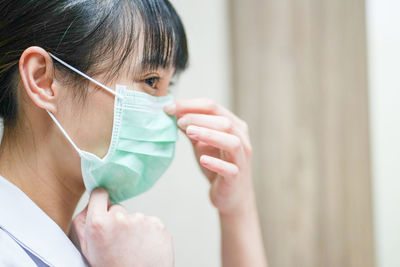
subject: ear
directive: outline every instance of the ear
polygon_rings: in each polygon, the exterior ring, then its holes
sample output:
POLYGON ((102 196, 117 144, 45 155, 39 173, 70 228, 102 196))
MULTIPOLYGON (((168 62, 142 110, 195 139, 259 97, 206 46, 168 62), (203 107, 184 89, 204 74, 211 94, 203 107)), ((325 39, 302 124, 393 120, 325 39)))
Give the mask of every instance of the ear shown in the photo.
POLYGON ((54 67, 52 58, 45 50, 39 47, 30 47, 24 51, 20 58, 19 65, 20 76, 26 93, 36 106, 43 109, 48 110, 54 114, 56 111, 56 98, 58 94, 57 89, 54 83, 54 67))

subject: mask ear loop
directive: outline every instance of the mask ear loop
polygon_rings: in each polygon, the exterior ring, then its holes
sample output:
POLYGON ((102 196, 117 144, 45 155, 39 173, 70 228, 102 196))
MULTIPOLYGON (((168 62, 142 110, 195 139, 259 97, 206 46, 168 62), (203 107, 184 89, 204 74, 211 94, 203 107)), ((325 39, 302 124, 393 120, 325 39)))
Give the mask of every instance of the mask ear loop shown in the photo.
POLYGON ((51 57, 66 67, 70 69, 80 75, 89 80, 95 84, 99 86, 105 90, 118 97, 122 99, 124 96, 106 86, 97 81, 84 73, 75 68, 57 57, 50 53, 49 53, 51 57))
MULTIPOLYGON (((123 99, 125 97, 124 96, 117 92, 104 85, 85 74, 62 60, 50 53, 49 53, 51 57, 66 67, 70 69, 80 75, 89 80, 95 84, 119 98, 123 99)), ((64 135, 78 153, 81 157, 82 156, 82 152, 81 151, 73 141, 55 117, 50 111, 46 110, 54 122, 64 135)))
POLYGON ((78 153, 81 157, 82 154, 81 151, 77 146, 72 140, 70 137, 61 125, 57 120, 55 117, 50 111, 46 110, 47 112, 50 116, 54 122, 58 127, 67 139, 78 153))

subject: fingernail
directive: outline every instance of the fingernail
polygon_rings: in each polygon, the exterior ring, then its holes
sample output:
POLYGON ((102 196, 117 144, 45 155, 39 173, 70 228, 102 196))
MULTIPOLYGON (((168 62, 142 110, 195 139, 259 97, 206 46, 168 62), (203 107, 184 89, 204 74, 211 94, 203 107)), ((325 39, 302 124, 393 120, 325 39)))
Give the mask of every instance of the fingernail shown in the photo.
POLYGON ((199 131, 196 127, 192 126, 189 126, 188 128, 187 126, 186 133, 188 136, 193 138, 198 136, 199 131))
POLYGON ((205 155, 204 155, 200 157, 200 161, 204 164, 206 164, 206 165, 211 163, 211 161, 209 157, 205 155))
POLYGON ((170 115, 174 115, 174 114, 176 110, 176 104, 174 103, 170 104, 169 104, 164 107, 164 111, 168 114, 170 115))
POLYGON ((182 130, 186 130, 186 127, 187 129, 189 123, 188 119, 184 117, 184 118, 179 119, 177 123, 180 129, 181 128, 182 130))

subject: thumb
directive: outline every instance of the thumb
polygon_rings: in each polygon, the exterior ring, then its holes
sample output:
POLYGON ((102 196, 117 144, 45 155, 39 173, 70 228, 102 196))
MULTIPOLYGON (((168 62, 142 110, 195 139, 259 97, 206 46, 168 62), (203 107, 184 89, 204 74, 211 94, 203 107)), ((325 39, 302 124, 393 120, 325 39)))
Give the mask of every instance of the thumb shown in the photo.
POLYGON ((71 230, 71 239, 74 244, 79 248, 80 248, 83 253, 86 251, 86 240, 85 236, 86 220, 87 216, 88 206, 85 206, 87 207, 78 214, 76 216, 73 220, 73 224, 71 230))

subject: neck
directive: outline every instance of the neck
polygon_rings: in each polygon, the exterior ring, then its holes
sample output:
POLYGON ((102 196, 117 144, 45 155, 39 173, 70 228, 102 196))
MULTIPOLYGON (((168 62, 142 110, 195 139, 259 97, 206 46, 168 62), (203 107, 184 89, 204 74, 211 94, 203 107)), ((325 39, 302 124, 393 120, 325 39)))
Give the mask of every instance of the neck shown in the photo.
MULTIPOLYGON (((34 138, 32 135, 23 137, 12 135, 9 131, 5 130, 3 139, 0 148, 0 172, 5 178, 18 187, 50 217, 54 220, 67 235, 70 230, 72 218, 77 205, 84 191, 84 187, 81 178, 67 172, 71 169, 69 164, 73 164, 65 160, 68 156, 58 160, 57 156, 63 155, 59 150, 55 151, 50 138, 34 138), (49 150, 53 147, 53 151, 49 150)), ((79 162, 76 156, 70 161, 74 163, 79 162)), ((25 132, 18 130, 18 133, 25 132)))

